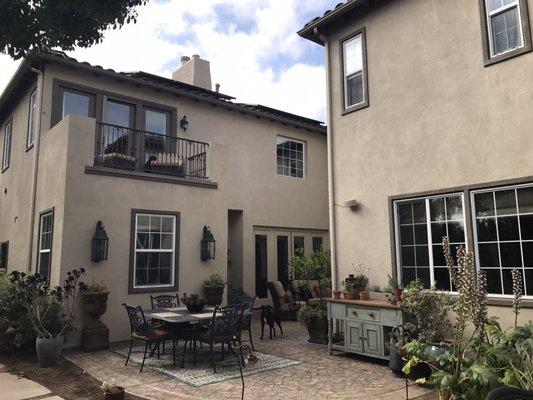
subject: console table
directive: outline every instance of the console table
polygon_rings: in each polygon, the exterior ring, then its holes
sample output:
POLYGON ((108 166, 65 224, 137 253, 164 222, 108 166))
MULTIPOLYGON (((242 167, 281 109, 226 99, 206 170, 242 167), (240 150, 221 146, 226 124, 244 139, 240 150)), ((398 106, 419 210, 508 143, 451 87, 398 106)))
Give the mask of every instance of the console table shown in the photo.
POLYGON ((328 347, 331 355, 335 350, 354 353, 387 360, 389 359, 389 350, 386 344, 389 340, 389 334, 394 327, 402 323, 402 313, 398 306, 382 300, 369 300, 363 301, 359 300, 327 299, 328 335, 328 347))

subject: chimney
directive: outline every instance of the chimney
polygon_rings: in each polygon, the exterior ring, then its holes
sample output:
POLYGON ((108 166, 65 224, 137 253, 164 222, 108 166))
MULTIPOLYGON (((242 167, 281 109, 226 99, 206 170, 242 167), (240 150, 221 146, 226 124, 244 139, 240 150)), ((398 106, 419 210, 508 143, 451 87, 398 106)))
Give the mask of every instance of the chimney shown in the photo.
POLYGON ((173 72, 171 79, 200 87, 205 89, 212 90, 212 86, 209 61, 201 59, 199 55, 193 55, 192 59, 187 56, 181 56, 181 64, 179 68, 173 72))

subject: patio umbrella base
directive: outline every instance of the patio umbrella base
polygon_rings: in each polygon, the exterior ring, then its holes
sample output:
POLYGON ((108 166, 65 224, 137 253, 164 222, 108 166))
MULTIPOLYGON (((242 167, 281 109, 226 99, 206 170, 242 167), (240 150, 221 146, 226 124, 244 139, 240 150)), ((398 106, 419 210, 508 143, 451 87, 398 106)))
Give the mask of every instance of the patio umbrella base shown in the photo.
POLYGON ((97 351, 107 349, 109 348, 109 330, 103 323, 102 326, 90 327, 83 327, 81 335, 81 346, 84 351, 89 352, 97 351))

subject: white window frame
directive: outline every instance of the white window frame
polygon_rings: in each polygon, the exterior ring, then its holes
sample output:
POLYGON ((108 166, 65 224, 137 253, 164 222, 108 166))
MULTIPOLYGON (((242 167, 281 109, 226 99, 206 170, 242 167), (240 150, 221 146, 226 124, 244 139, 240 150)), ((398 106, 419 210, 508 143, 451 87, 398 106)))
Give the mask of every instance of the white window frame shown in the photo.
MULTIPOLYGON (((496 191, 515 190, 515 194, 517 189, 528 187, 532 187, 533 183, 528 183, 526 184, 522 184, 499 187, 483 188, 485 189, 474 190, 470 192, 471 199, 471 210, 473 237, 473 245, 475 253, 476 265, 477 270, 480 271, 481 269, 479 258, 476 217, 475 200, 475 194, 484 193, 493 193, 494 197, 496 191)), ((516 215, 518 220, 518 227, 522 264, 522 271, 525 278, 525 272, 523 254, 523 242, 519 215, 531 215, 532 213, 520 213, 518 205, 518 196, 515 195, 515 197, 517 208, 517 214, 508 214, 498 215, 496 208, 495 211, 494 217, 510 215, 516 215)), ((514 296, 511 294, 502 294, 488 293, 488 297, 508 299, 514 296)), ((498 269, 500 273, 501 284, 503 293, 503 270, 500 265, 498 269)), ((498 225, 496 225, 496 232, 498 240, 495 242, 482 242, 485 243, 500 243, 499 238, 498 225)), ((499 244, 498 249, 499 262, 501 266, 501 254, 499 244)), ((523 299, 533 299, 533 295, 524 296, 523 299)))
MULTIPOLYGON (((405 199, 395 200, 393 203, 395 234, 395 242, 394 242, 396 258, 396 269, 398 282, 402 282, 401 248, 400 237, 400 225, 398 209, 399 204, 415 202, 424 200, 426 209, 426 225, 428 240, 428 249, 430 277, 430 287, 435 287, 433 248, 437 243, 433 243, 432 239, 430 207, 429 199, 439 198, 454 197, 460 196, 462 201, 464 233, 465 237, 465 247, 468 251, 470 247, 468 240, 464 192, 452 192, 450 193, 410 198, 405 199)), ((439 290, 439 292, 456 293, 455 291, 443 291, 439 290)), ((448 232, 448 227, 446 224, 447 234, 448 232)))
POLYGON ((36 112, 37 104, 36 99, 37 89, 35 88, 30 95, 29 100, 28 126, 27 136, 26 143, 26 149, 30 148, 34 145, 35 139, 35 128, 36 112))
POLYGON ((13 122, 12 118, 7 121, 4 127, 3 153, 2 162, 2 172, 9 168, 10 164, 11 156, 12 138, 13 122))
MULTIPOLYGON (((50 254, 52 250, 53 237, 54 225, 54 212, 55 211, 51 210, 40 215, 39 228, 39 244, 38 251, 37 272, 40 272, 41 268, 41 255, 46 253, 50 254), (47 233, 51 234, 50 235, 50 248, 43 248, 43 235, 47 233), (43 220, 48 217, 51 218, 51 223, 49 231, 43 231, 44 227, 43 220)), ((49 276, 51 272, 51 254, 49 259, 48 274, 49 276)), ((47 275, 46 279, 50 278, 47 275)))
MULTIPOLYGON (((276 169, 277 175, 281 176, 285 176, 291 178, 301 179, 305 179, 306 177, 306 157, 307 149, 306 142, 288 137, 280 135, 276 135, 276 169), (277 153, 278 139, 286 140, 292 142, 299 143, 297 144, 302 144, 302 177, 296 176, 291 175, 281 174, 277 171, 277 168, 281 165, 278 165, 277 158, 277 153)), ((284 167, 284 165, 281 166, 284 167)))
POLYGON ((133 289, 144 289, 161 288, 174 287, 176 280, 175 274, 176 266, 176 245, 177 223, 177 216, 173 214, 139 213, 135 213, 135 220, 133 252, 133 272, 132 274, 133 278, 132 285, 133 289), (140 216, 150 217, 173 218, 173 226, 172 249, 138 249, 137 246, 138 221, 140 216), (137 253, 172 253, 171 262, 171 281, 169 284, 161 285, 162 284, 154 285, 136 285, 136 269, 137 253))
POLYGON ((343 95, 344 109, 347 110, 356 107, 365 103, 366 99, 366 83, 365 68, 364 41, 365 39, 364 32, 360 32, 345 40, 342 43, 342 62, 343 84, 343 95), (355 40, 360 36, 361 44, 361 69, 353 72, 348 75, 346 69, 346 45, 350 42, 355 40), (362 99, 360 102, 352 104, 348 104, 348 78, 357 74, 360 73, 362 78, 362 99))
POLYGON ((522 23, 520 2, 519 0, 515 0, 511 3, 497 9, 493 11, 490 11, 490 0, 485 0, 487 32, 489 43, 490 50, 490 54, 491 58, 503 55, 524 47, 525 43, 524 32, 522 23), (521 45, 507 50, 503 52, 496 53, 494 47, 494 41, 492 25, 492 19, 496 16, 509 10, 514 8, 518 9, 517 10, 517 15, 519 32, 521 43, 521 45))

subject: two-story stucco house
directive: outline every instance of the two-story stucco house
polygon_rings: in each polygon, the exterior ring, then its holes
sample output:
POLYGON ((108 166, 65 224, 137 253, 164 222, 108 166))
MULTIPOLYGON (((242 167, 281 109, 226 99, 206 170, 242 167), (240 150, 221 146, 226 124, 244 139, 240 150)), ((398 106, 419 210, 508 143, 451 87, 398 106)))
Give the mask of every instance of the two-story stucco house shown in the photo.
POLYGON ((325 47, 328 93, 328 134, 330 226, 335 284, 339 284, 360 262, 369 266, 371 283, 386 286, 388 274, 399 277, 404 286, 418 277, 426 286, 446 291, 453 289, 443 256, 441 238, 448 235, 454 248, 463 244, 474 253, 478 268, 486 272, 491 314, 501 317, 504 325, 511 324, 512 267, 522 270, 525 292, 523 322, 532 319, 533 281, 533 59, 529 12, 533 4, 530 0, 375 0, 350 0, 309 22, 298 34, 325 47))
POLYGON ((127 317, 120 303, 146 306, 150 304, 148 293, 201 293, 203 280, 216 272, 228 280, 229 290, 242 289, 259 297, 258 304, 268 301, 266 283, 270 280, 286 280, 290 274, 288 261, 296 248, 303 247, 307 253, 320 246, 328 246, 326 129, 320 122, 260 105, 242 104, 212 88, 209 63, 196 56, 182 58, 182 63, 170 79, 141 72, 123 73, 79 62, 60 52, 34 53, 25 59, 0 98, 0 143, 2 147, 0 182, 0 264, 6 268, 42 273, 57 285, 69 269, 83 267, 87 269, 86 282, 103 282, 110 290, 108 309, 102 320, 109 326, 111 341, 126 338, 129 332, 127 317), (102 221, 108 238, 107 260, 92 263, 92 241, 98 221, 102 221), (209 227, 215 241, 214 259, 202 260, 201 249, 204 227, 209 227))

